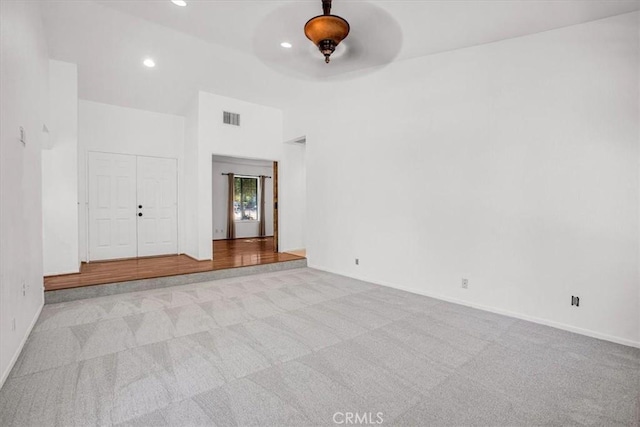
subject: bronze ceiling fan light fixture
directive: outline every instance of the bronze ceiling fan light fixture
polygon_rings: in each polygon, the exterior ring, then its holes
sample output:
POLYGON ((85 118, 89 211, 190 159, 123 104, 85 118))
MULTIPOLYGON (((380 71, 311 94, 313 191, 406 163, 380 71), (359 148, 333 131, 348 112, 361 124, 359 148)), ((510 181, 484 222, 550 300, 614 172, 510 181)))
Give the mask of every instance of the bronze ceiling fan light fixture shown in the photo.
POLYGON ((322 0, 323 14, 310 19, 305 25, 304 30, 306 37, 314 43, 325 57, 325 62, 330 63, 330 55, 334 52, 337 45, 346 38, 350 30, 350 25, 344 18, 330 14, 332 0, 322 0))

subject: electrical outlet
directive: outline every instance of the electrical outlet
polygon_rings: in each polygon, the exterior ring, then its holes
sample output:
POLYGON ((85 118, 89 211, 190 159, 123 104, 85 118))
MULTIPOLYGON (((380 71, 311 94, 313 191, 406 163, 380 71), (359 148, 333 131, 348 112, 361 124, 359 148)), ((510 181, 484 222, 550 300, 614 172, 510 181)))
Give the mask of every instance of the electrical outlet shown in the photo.
POLYGON ((14 317, 12 320, 12 331, 15 331, 16 329, 16 320, 14 317))
POLYGON ((23 281, 22 286, 22 292, 23 296, 26 296, 26 285, 23 281))
POLYGON ((468 287, 468 279, 464 278, 462 278, 461 285, 462 288, 467 289, 468 287))
POLYGON ((580 298, 577 296, 572 296, 571 299, 571 305, 574 306, 579 307, 580 303, 580 298))
POLYGON ((359 260, 357 257, 355 260, 355 264, 358 265, 359 265, 359 260))

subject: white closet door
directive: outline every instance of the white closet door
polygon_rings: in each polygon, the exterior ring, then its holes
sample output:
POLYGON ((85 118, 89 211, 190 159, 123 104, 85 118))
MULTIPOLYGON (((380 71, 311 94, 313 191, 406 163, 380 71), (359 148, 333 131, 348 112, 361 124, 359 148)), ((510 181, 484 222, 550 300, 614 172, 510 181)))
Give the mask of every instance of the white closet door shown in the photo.
POLYGON ((178 253, 177 236, 177 167, 175 159, 144 157, 138 156, 137 161, 137 188, 138 204, 137 208, 138 222, 138 256, 147 256, 173 254, 178 253))
POLYGON ((136 215, 136 156, 100 153, 89 153, 89 163, 88 167, 89 177, 89 260, 101 260, 137 257, 136 215))

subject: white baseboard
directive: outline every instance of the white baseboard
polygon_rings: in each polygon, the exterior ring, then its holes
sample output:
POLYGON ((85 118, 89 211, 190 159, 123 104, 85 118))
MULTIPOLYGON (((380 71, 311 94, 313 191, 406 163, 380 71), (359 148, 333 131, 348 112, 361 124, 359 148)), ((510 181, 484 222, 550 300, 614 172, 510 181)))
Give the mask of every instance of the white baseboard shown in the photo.
POLYGON ((203 259, 193 256, 188 253, 184 252, 185 253, 181 253, 181 255, 184 255, 192 259, 192 260, 199 261, 212 261, 212 258, 209 258, 203 259))
POLYGON ((44 273, 43 275, 44 277, 55 276, 65 275, 72 274, 76 274, 80 272, 80 267, 79 265, 78 269, 74 270, 61 271, 52 273, 44 273))
POLYGON ((25 335, 22 340, 18 348, 14 354, 7 368, 0 379, 0 390, 4 384, 15 364, 23 349, 26 342, 32 331, 37 321, 40 316, 42 309, 44 305, 44 300, 38 309, 27 330, 25 335))
POLYGON ((280 252, 292 253, 295 252, 304 251, 307 249, 303 248, 298 248, 294 249, 280 249, 280 252))
POLYGON ((440 300, 470 307, 535 323, 603 340, 631 347, 640 348, 640 342, 598 332, 546 319, 479 304, 411 288, 355 275, 350 275, 320 266, 309 264, 309 267, 345 276, 379 285, 396 289, 440 300))

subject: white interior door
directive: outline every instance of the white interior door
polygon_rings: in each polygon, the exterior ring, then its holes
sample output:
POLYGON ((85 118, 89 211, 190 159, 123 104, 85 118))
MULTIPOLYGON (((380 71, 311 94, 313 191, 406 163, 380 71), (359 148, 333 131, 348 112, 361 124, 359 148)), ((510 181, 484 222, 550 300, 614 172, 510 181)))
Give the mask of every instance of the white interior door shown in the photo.
POLYGON ((138 256, 147 256, 173 254, 178 253, 177 236, 177 167, 175 159, 157 158, 137 156, 137 197, 138 201, 137 210, 138 224, 137 228, 138 256))
POLYGON ((136 160, 135 156, 102 153, 89 153, 89 162, 88 166, 89 178, 89 260, 102 260, 133 257, 137 256, 136 214, 136 160))

